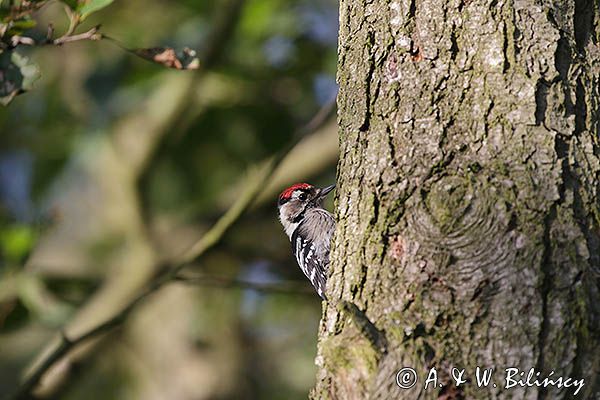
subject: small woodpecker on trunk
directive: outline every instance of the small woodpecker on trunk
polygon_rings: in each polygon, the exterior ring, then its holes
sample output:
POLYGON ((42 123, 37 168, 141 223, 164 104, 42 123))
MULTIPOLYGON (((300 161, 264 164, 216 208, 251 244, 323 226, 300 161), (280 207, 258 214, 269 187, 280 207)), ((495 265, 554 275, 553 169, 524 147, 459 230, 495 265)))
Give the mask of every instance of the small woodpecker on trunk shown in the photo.
POLYGON ((278 203, 279 218, 291 242, 293 253, 302 271, 311 282, 320 297, 326 300, 325 294, 327 274, 329 263, 330 242, 335 228, 335 221, 332 214, 322 207, 322 203, 326 195, 334 189, 336 185, 332 185, 322 188, 318 188, 306 183, 296 183, 285 190, 279 195, 278 203))

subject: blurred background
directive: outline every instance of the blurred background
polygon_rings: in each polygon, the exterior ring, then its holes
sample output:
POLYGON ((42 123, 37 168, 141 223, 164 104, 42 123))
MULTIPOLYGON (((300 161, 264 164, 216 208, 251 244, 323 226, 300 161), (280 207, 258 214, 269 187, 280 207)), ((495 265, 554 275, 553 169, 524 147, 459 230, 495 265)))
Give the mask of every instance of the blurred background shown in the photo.
MULTIPOLYGON (((0 395, 12 392, 26 370, 53 343, 62 327, 72 337, 107 319, 140 293, 162 266, 168 265, 200 238, 237 199, 251 175, 276 153, 295 143, 247 213, 207 252, 183 272, 212 279, 168 284, 145 299, 118 329, 77 349, 46 376, 38 396, 63 399, 304 399, 314 384, 316 343, 321 304, 292 258, 289 242, 277 220, 275 197, 287 186, 300 180, 320 185, 334 183, 338 143, 334 112, 327 113, 336 94, 337 1, 329 0, 282 0, 158 1, 117 1, 88 18, 77 30, 81 32, 101 23, 101 32, 116 40, 84 41, 63 45, 18 49, 38 65, 41 75, 34 88, 0 109, 0 395), (121 49, 166 46, 197 49, 201 68, 195 71, 170 70, 121 49), (258 290, 228 285, 229 280, 272 284, 277 290, 258 290)), ((34 14, 38 24, 30 34, 44 36, 49 22, 61 33, 68 25, 62 5, 53 1, 34 14)))

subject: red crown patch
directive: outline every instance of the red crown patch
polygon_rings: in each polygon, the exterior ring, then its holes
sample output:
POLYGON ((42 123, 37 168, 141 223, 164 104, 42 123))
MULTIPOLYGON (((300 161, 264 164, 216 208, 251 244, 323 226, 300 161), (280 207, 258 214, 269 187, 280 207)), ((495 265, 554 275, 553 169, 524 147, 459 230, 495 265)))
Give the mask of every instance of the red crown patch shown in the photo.
POLYGON ((282 192, 279 197, 281 199, 289 199, 292 195, 295 190, 302 189, 309 189, 313 187, 313 186, 307 183, 298 183, 289 187, 282 192))

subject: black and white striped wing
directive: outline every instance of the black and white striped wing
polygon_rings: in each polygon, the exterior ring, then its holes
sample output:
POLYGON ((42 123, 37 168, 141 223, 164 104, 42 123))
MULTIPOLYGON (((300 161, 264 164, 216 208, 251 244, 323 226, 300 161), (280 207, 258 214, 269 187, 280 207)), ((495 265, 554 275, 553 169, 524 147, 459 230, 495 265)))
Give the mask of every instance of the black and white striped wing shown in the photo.
POLYGON ((298 234, 299 229, 297 229, 292 236, 291 244, 293 252, 298 264, 303 272, 310 281, 321 298, 326 300, 325 293, 325 289, 327 274, 328 260, 323 260, 319 254, 314 243, 309 240, 304 238, 298 234))

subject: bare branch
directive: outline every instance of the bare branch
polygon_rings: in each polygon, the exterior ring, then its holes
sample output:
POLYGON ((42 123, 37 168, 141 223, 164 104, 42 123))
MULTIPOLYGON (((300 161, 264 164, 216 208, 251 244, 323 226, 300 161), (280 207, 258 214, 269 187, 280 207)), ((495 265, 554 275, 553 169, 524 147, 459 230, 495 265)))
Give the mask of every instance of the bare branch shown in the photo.
POLYGON ((52 23, 49 23, 47 27, 47 31, 46 38, 47 41, 51 41, 54 33, 54 27, 52 23))
POLYGON ((15 8, 11 7, 9 14, 6 19, 10 20, 14 20, 19 19, 32 14, 34 12, 39 10, 45 6, 49 1, 40 1, 38 2, 30 2, 25 6, 21 5, 15 8))
POLYGON ((46 38, 41 41, 35 41, 32 37, 15 35, 10 38, 10 46, 14 48, 20 45, 34 46, 53 45, 60 46, 64 44, 79 41, 89 40, 92 41, 97 41, 103 39, 104 37, 99 31, 100 25, 96 26, 85 32, 78 34, 66 34, 53 40, 51 37, 54 31, 52 24, 48 25, 46 38))
POLYGON ((19 45, 30 45, 28 46, 36 45, 36 42, 32 38, 24 36, 15 35, 10 38, 10 46, 14 48, 18 46, 19 45))
POLYGON ((68 5, 64 4, 64 9, 69 19, 69 26, 67 30, 62 36, 61 38, 68 37, 72 35, 75 31, 80 22, 80 18, 78 13, 74 12, 68 5))
POLYGON ((100 26, 96 26, 85 32, 78 34, 65 35, 53 40, 50 40, 49 44, 58 45, 63 45, 63 44, 77 41, 88 40, 94 41, 101 40, 103 36, 99 31, 100 26))

